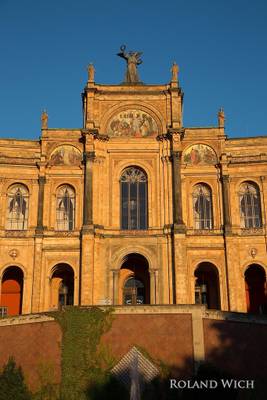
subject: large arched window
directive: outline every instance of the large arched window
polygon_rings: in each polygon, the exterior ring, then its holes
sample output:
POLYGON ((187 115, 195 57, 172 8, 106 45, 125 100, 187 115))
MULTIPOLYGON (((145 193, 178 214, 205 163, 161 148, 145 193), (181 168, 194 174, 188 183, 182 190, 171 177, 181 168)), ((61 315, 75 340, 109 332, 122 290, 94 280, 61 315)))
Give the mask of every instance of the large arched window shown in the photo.
POLYGON ((57 191, 56 202, 56 229, 62 231, 74 230, 74 222, 75 210, 75 194, 74 189, 68 185, 64 185, 59 187, 57 191))
POLYGON ((258 187, 255 183, 249 182, 244 182, 240 187, 239 195, 240 207, 240 211, 241 227, 246 229, 253 228, 258 228, 262 226, 261 211, 260 199, 260 195, 258 187))
POLYGON ((28 189, 24 185, 20 184, 13 184, 9 189, 7 195, 8 198, 7 203, 7 221, 6 228, 9 230, 26 230, 28 222, 28 214, 29 194, 28 189))
POLYGON ((203 184, 198 184, 194 186, 193 193, 193 205, 194 225, 195 229, 213 229, 213 223, 212 200, 212 196, 211 189, 207 185, 203 184))
POLYGON ((130 167, 125 170, 122 175, 120 179, 121 191, 121 229, 131 230, 142 229, 147 229, 147 177, 144 171, 136 167, 130 167))

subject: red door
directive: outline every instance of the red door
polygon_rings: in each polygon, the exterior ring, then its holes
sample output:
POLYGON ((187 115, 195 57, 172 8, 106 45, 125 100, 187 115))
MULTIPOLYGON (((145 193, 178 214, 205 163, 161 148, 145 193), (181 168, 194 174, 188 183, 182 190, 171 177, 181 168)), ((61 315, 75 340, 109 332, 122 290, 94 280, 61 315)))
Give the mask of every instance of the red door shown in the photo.
POLYGON ((3 282, 2 281, 1 296, 1 305, 4 306, 8 307, 8 315, 17 315, 21 313, 21 287, 20 283, 16 280, 12 279, 8 279, 3 282))

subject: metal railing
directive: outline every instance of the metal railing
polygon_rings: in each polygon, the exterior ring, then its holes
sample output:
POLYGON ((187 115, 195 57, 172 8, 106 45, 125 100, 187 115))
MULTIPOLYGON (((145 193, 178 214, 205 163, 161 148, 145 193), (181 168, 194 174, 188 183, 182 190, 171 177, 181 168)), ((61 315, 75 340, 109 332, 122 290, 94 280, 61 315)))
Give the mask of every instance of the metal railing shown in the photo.
POLYGON ((0 318, 3 318, 7 316, 8 314, 8 307, 4 306, 0 306, 0 318))

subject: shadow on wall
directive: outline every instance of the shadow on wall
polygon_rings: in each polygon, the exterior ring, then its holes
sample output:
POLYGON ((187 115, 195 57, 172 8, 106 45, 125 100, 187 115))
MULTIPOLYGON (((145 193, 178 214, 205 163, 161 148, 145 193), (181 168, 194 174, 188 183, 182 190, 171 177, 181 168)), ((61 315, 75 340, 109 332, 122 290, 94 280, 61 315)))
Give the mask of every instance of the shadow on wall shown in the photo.
MULTIPOLYGON (((242 315, 239 321, 227 321, 204 318, 203 323, 205 354, 205 362, 200 363, 196 374, 192 374, 193 359, 189 357, 184 357, 180 368, 175 365, 164 365, 158 360, 153 359, 150 355, 143 353, 144 357, 150 357, 150 361, 154 363, 160 371, 160 375, 149 384, 142 384, 142 375, 138 380, 143 388, 140 400, 202 399, 213 399, 219 396, 227 399, 248 400, 259 400, 267 398, 267 385, 266 381, 267 371, 267 318, 258 316, 258 323, 242 321, 242 315)), ((130 399, 130 392, 110 374, 110 369, 100 372, 97 365, 94 369, 95 375, 91 373, 90 377, 80 398, 75 396, 75 400, 126 400, 130 399)), ((60 400, 67 400, 60 395, 54 394, 49 397, 33 397, 33 399, 60 400)), ((135 338, 137 348, 141 332, 137 330, 135 338)), ((70 386, 68 394, 68 400, 72 399, 70 386)), ((162 338, 165 342, 161 345, 168 346, 167 338, 162 338)), ((0 387, 0 400, 2 399, 0 387)), ((177 352, 174 347, 173 352, 177 352)))
MULTIPOLYGON (((204 319, 203 324, 206 360, 199 363, 197 373, 191 375, 187 372, 191 370, 193 361, 190 357, 183 359, 183 367, 179 368, 175 366, 165 366, 160 375, 149 384, 142 384, 142 375, 140 379, 142 390, 141 400, 201 399, 213 399, 217 397, 222 398, 242 400, 259 400, 267 398, 267 343, 266 338, 267 328, 266 324, 204 319)), ((129 391, 113 378, 111 378, 105 382, 90 385, 87 390, 87 399, 93 400, 110 399, 130 399, 129 391)))

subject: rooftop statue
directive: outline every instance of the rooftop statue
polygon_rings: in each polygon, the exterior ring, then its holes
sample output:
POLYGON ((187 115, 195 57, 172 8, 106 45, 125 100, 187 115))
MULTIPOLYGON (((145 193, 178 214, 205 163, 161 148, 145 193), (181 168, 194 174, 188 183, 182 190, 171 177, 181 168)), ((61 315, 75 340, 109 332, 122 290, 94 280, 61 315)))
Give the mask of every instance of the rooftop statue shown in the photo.
POLYGON ((179 68, 176 62, 173 62, 173 64, 171 70, 172 76, 171 81, 174 82, 178 82, 178 78, 179 68))
POLYGON ((46 111, 47 110, 44 110, 41 115, 41 128, 43 129, 47 129, 48 127, 48 115, 46 111))
POLYGON ((223 128, 225 125, 225 114, 223 108, 219 108, 221 109, 218 112, 218 126, 223 128))
POLYGON ((95 69, 93 64, 91 63, 90 63, 87 68, 88 74, 88 81, 90 82, 94 82, 95 69))
POLYGON ((132 51, 126 52, 126 47, 127 46, 123 45, 120 48, 121 52, 116 54, 119 56, 123 58, 127 61, 127 68, 125 78, 125 83, 135 84, 137 83, 141 83, 138 74, 137 69, 137 65, 141 64, 143 60, 139 59, 142 54, 142 52, 134 52, 132 51))

